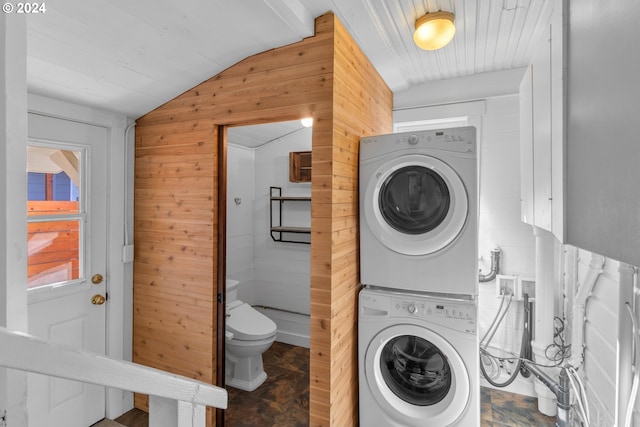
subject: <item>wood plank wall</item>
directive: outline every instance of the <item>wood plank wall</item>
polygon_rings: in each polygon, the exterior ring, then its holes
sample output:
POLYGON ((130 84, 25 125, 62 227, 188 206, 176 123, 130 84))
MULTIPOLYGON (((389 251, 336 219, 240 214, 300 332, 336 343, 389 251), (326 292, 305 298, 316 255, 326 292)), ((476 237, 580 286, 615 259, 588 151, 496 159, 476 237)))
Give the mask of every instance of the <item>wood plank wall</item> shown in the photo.
MULTIPOLYGON (((391 132, 392 94, 335 16, 330 12, 316 19, 316 35, 297 43, 258 54, 242 61, 139 119, 136 131, 135 234, 134 289, 134 361, 213 383, 215 378, 216 309, 215 300, 217 277, 224 277, 217 265, 217 135, 221 125, 235 126, 314 117, 312 148, 313 153, 311 271, 311 371, 310 424, 314 426, 340 426, 357 425, 357 314, 358 266, 357 164, 359 136, 391 132)), ((136 406, 146 408, 145 398, 136 397, 136 406)), ((210 412, 209 425, 215 423, 210 412)))
MULTIPOLYGON (((333 127, 332 145, 322 152, 320 158, 331 159, 331 191, 323 188, 324 177, 317 180, 320 185, 316 186, 315 166, 312 184, 312 199, 331 202, 331 242, 330 267, 322 269, 324 274, 329 273, 329 282, 325 276, 314 277, 313 273, 326 262, 312 262, 312 325, 325 324, 329 321, 330 354, 329 360, 322 360, 312 348, 311 373, 315 379, 315 366, 319 373, 329 366, 329 386, 330 418, 328 425, 325 420, 326 412, 317 413, 312 406, 312 425, 358 426, 357 304, 360 287, 359 276, 359 243, 358 174, 359 140, 362 136, 390 133, 392 129, 392 93, 341 23, 336 19, 334 42, 333 127), (319 313, 330 312, 330 318, 314 317, 314 310, 322 302, 314 297, 318 284, 324 289, 330 289, 330 307, 324 307, 319 313)), ((312 230, 323 228, 323 223, 312 220, 312 230)), ((315 144, 313 158, 317 158, 315 144)), ((317 387, 312 382, 312 391, 317 387)), ((312 257, 315 252, 312 245, 312 257)))
MULTIPOLYGON (((214 215, 216 204, 214 189, 216 185, 216 157, 214 128, 204 121, 194 120, 173 125, 140 126, 136 131, 135 195, 134 210, 135 219, 133 360, 138 363, 194 378, 209 383, 214 383, 215 330, 214 326, 215 304, 216 251, 217 219, 214 215)), ((135 406, 148 410, 146 396, 135 395, 135 406)), ((209 426, 213 421, 213 412, 209 411, 209 426)))

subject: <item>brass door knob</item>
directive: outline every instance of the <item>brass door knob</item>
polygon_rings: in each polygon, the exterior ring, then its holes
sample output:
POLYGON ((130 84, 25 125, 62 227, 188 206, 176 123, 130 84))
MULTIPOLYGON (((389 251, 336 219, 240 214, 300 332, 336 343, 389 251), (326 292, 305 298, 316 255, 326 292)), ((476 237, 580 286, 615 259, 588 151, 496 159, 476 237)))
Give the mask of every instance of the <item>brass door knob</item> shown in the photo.
POLYGON ((102 283, 103 279, 103 276, 100 274, 94 274, 91 279, 92 283, 97 285, 98 284, 102 283))
POLYGON ((101 305, 105 303, 106 299, 103 295, 97 294, 93 296, 91 300, 92 304, 97 305, 101 305))

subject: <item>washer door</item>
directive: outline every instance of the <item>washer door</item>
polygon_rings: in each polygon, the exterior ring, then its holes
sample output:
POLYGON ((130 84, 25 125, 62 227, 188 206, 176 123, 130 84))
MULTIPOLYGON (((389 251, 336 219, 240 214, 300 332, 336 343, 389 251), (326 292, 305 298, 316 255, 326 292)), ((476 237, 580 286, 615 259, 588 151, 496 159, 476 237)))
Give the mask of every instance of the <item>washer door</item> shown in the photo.
POLYGON ((462 231, 468 215, 468 196, 464 184, 456 172, 444 162, 431 156, 421 155, 409 155, 396 158, 382 165, 373 175, 367 184, 364 199, 364 208, 365 220, 375 236, 383 245, 396 252, 407 255, 427 255, 438 251, 449 245, 462 231))
POLYGON ((380 332, 371 340, 364 357, 366 381, 369 390, 379 406, 392 419, 407 426, 423 426, 427 424, 435 426, 448 426, 462 415, 470 400, 470 382, 468 372, 459 354, 449 342, 431 330, 414 325, 401 324, 392 326, 380 332))

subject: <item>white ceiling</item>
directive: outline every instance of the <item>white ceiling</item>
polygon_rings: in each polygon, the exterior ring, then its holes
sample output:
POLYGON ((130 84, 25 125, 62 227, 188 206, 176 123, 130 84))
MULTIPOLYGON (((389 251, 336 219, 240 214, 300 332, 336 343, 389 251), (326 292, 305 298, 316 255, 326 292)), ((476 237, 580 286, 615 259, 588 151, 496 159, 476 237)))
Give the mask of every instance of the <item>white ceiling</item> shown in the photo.
POLYGON ((46 13, 27 17, 28 35, 27 81, 30 92, 125 114, 137 118, 246 57, 259 52, 295 42, 313 35, 313 18, 332 9, 394 92, 404 91, 422 83, 526 66, 531 59, 533 43, 538 41, 544 24, 548 21, 552 0, 214 0, 57 0, 46 4, 46 13), (418 49, 412 42, 413 22, 426 11, 448 10, 455 13, 457 32, 452 43, 439 51, 429 52, 418 49))
POLYGON ((281 138, 299 131, 304 128, 299 120, 291 121, 279 122, 237 127, 230 127, 227 134, 228 143, 250 148, 257 148, 268 143, 277 141, 281 138))

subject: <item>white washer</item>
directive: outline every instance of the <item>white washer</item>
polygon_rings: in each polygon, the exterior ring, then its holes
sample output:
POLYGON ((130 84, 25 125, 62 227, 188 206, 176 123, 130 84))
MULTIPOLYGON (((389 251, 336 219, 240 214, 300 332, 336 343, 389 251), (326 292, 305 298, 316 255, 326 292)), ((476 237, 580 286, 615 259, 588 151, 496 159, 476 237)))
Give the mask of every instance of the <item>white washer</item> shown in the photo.
POLYGON ((447 298, 368 287, 359 293, 359 403, 360 425, 368 427, 410 427, 437 426, 479 427, 480 420, 479 358, 475 300, 457 297, 447 298))
POLYGON ((395 289, 477 295, 477 175, 476 133, 474 127, 448 129, 384 135, 362 138, 360 146, 360 269, 361 283, 395 289))

